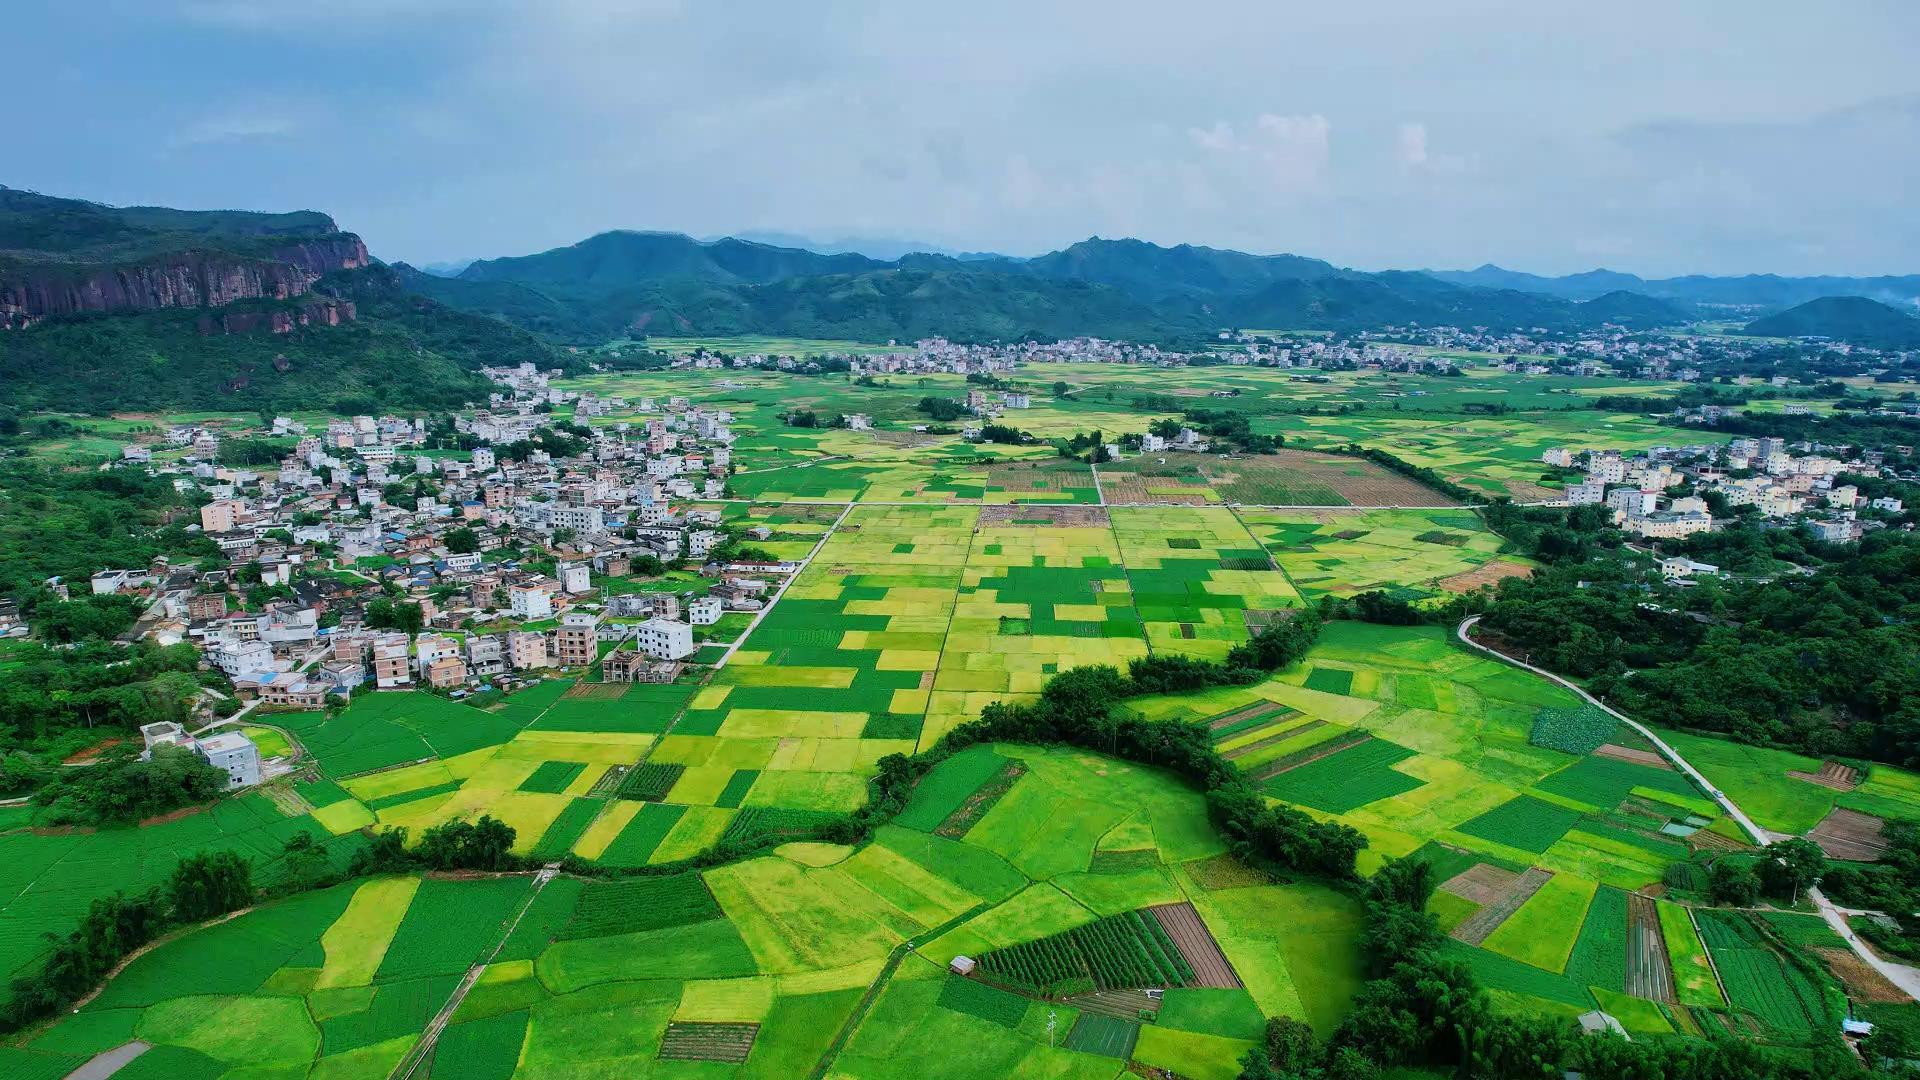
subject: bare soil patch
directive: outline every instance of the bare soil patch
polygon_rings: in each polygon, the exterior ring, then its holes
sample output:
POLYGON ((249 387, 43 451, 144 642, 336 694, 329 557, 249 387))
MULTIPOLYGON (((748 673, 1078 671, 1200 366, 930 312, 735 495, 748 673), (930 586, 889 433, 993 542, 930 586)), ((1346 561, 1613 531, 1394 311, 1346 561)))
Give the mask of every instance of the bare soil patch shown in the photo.
POLYGON ((1659 753, 1607 743, 1600 746, 1594 750, 1595 755, 1672 771, 1671 765, 1659 753))
POLYGON ((1481 863, 1473 866, 1442 883, 1439 888, 1456 896, 1480 904, 1493 902, 1509 890, 1520 875, 1486 863, 1481 863))
POLYGON ((1521 564, 1496 559, 1470 570, 1439 579, 1434 582, 1435 586, 1445 591, 1456 593, 1465 593, 1484 586, 1492 586, 1507 578, 1531 576, 1532 568, 1521 564))
POLYGON ((1872 1003, 1896 1004, 1910 1000, 1904 992, 1850 950, 1843 948, 1819 948, 1812 950, 1825 962, 1829 969, 1844 985, 1850 997, 1872 1003))
POLYGON ((759 1025, 755 1023, 713 1023, 671 1022, 667 1027, 658 1056, 663 1059, 697 1061, 713 1061, 738 1064, 746 1061, 758 1032, 759 1025))
POLYGON ((1478 911, 1455 927, 1450 936, 1467 944, 1479 945, 1489 936, 1553 876, 1553 872, 1535 867, 1518 876, 1504 894, 1489 902, 1478 911))
POLYGON ((1106 527, 1111 524, 1105 509, 1095 506, 1031 505, 982 506, 978 519, 978 527, 1106 527))
POLYGON ((626 692, 628 684, 614 683, 596 683, 583 680, 577 682, 561 696, 568 699, 611 700, 620 699, 626 692))
POLYGON ((1284 448, 1271 455, 1205 459, 1201 467, 1222 497, 1233 502, 1275 505, 1437 506, 1458 504, 1457 500, 1360 458, 1284 448))
POLYGON ((1193 986, 1205 988, 1238 989, 1244 985, 1192 904, 1182 903, 1155 906, 1148 909, 1171 939, 1194 974, 1193 986))
POLYGON ((1872 863, 1884 857, 1888 846, 1883 834, 1884 819, 1843 808, 1835 808, 1807 835, 1831 858, 1872 863))

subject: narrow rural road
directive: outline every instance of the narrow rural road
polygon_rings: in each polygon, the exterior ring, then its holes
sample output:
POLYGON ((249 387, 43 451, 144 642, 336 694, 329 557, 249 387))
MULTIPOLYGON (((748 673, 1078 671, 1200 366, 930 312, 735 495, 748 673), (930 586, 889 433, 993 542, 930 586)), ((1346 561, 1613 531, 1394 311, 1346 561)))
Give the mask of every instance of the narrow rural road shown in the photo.
MULTIPOLYGON (((1604 703, 1579 686, 1557 674, 1505 655, 1474 640, 1469 633, 1481 617, 1476 615, 1459 623, 1456 633, 1462 643, 1494 658, 1544 677, 1573 692, 1585 701, 1620 721, 1647 739, 1659 753, 1709 795, 1747 834, 1756 844, 1763 846, 1782 836, 1763 829, 1676 750, 1648 727, 1604 703)), ((1857 935, 1847 923, 1845 909, 1838 908, 1815 887, 1808 893, 1822 917, 1863 961, 1911 997, 1920 1000, 1920 969, 1888 961, 1878 956, 1857 935)))
POLYGON ((754 616, 748 625, 726 649, 718 661, 713 665, 716 669, 724 667, 743 643, 748 639, 793 583, 820 552, 850 513, 855 504, 849 503, 844 505, 840 514, 822 535, 808 555, 802 559, 792 575, 787 575, 763 607, 754 616))
POLYGON ((559 872, 560 863, 550 863, 536 873, 534 886, 528 897, 486 957, 471 966, 448 1000, 433 1018, 418 1040, 389 1074, 389 1080, 410 1080, 423 1065, 430 1062, 439 1037, 484 971, 511 937, 544 888, 559 872))

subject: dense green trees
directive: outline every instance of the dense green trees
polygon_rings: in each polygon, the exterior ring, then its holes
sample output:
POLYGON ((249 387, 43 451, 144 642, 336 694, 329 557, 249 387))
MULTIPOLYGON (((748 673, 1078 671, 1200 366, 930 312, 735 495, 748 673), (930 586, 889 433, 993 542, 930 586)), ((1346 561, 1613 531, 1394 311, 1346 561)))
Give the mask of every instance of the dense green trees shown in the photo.
POLYGON ((216 798, 229 786, 226 773, 210 766, 194 752, 180 747, 155 747, 150 761, 141 761, 131 743, 109 749, 91 766, 62 769, 52 773, 49 781, 34 797, 41 810, 37 819, 48 825, 91 825, 132 823, 216 798))
POLYGON ((92 991, 126 955, 176 926, 204 921, 250 905, 255 895, 250 863, 231 851, 195 854, 180 861, 163 885, 132 896, 116 893, 94 901, 76 929, 55 942, 51 953, 40 968, 13 978, 10 996, 0 1008, 0 1030, 11 1031, 54 1012, 92 991))
POLYGON ((98 727, 130 731, 144 723, 165 720, 184 721, 199 688, 193 674, 201 661, 197 650, 187 642, 163 647, 146 641, 130 646, 94 642, 65 648, 30 645, 7 653, 8 664, 0 672, 0 748, 44 738, 77 727, 98 727))
MULTIPOLYGON (((1899 764, 1920 761, 1920 574, 1920 535, 1886 529, 1852 545, 1824 545, 1807 557, 1823 560, 1812 573, 1765 580, 1708 581, 1686 591, 1665 587, 1644 561, 1615 555, 1563 560, 1531 578, 1503 581, 1485 617, 1484 627, 1525 651, 1532 662, 1591 680, 1593 690, 1636 718, 1653 723, 1729 734, 1744 741, 1791 747, 1815 754, 1853 756, 1899 764)), ((1728 540, 1725 549, 1744 548, 1748 542, 1728 540)))

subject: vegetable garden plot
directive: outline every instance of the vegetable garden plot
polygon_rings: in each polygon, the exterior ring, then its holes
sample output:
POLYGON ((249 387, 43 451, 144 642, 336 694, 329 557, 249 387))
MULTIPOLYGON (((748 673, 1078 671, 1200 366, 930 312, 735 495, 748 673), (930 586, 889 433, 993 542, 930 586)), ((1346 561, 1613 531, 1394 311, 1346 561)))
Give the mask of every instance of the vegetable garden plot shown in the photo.
POLYGON ((1029 1000, 1009 992, 974 980, 949 975, 943 984, 937 1003, 941 1007, 964 1013, 1010 1028, 1018 1025, 1029 1007, 1029 1000))
POLYGON ((430 1077, 438 1077, 442 1080, 508 1080, 517 1068, 528 1025, 528 1012, 521 1010, 483 1019, 454 1024, 444 1030, 434 1049, 430 1077))
POLYGON ((557 936, 561 940, 606 936, 687 925, 722 918, 724 914, 699 874, 691 872, 661 877, 638 877, 625 880, 589 883, 582 890, 574 912, 557 936))
POLYGON ((603 851, 598 861, 614 866, 644 866, 688 808, 680 805, 651 802, 645 804, 603 851))
POLYGON ((1618 720, 1597 707, 1583 702, 1577 708, 1544 707, 1536 714, 1529 738, 1534 745, 1582 756, 1589 754, 1612 740, 1621 727, 1618 720))
POLYGON ((894 819, 894 824, 924 832, 932 832, 951 815, 983 784, 998 773, 1009 760, 982 745, 976 745, 956 754, 930 771, 916 786, 905 810, 894 819))
POLYGON ((571 800, 542 835, 531 851, 532 857, 539 861, 554 861, 564 858, 605 805, 603 800, 582 797, 571 800))
POLYGON ((1603 757, 1590 756, 1548 776, 1534 785, 1538 789, 1583 803, 1598 810, 1611 809, 1629 797, 1636 786, 1693 798, 1700 798, 1704 795, 1678 772, 1603 757))
POLYGON ((1798 966, 1776 953, 1743 914, 1704 910, 1696 913, 1703 941, 1711 955, 1730 1004, 1756 1014, 1771 1030, 1786 1035, 1798 1035, 1828 1025, 1830 1018, 1819 986, 1798 966))
POLYGON ((1083 1012, 1075 1021, 1065 1040, 1066 1048, 1125 1061, 1131 1057, 1140 1031, 1140 1024, 1093 1012, 1083 1012))
POLYGON ((1393 764, 1415 756, 1415 752, 1386 740, 1375 738, 1276 775, 1262 783, 1262 790, 1278 798, 1332 813, 1342 813, 1419 788, 1425 781, 1390 768, 1393 764))
POLYGON ((484 952, 491 949, 503 933, 506 921, 519 909, 532 885, 529 878, 508 877, 459 882, 432 878, 423 880, 383 959, 375 979, 379 982, 422 976, 461 973, 484 952))
POLYGON ((1545 851, 1567 833, 1582 816, 1579 812, 1556 804, 1522 795, 1457 826, 1459 832, 1537 854, 1545 851))
POLYGON ((744 1063, 750 1054, 760 1026, 756 1023, 714 1023, 674 1021, 668 1024, 658 1055, 661 1059, 695 1061, 710 1061, 737 1064, 744 1063))
POLYGON ((675 763, 649 762, 629 769, 617 793, 619 798, 650 802, 662 801, 680 779, 687 766, 675 763))
POLYGON ((521 791, 550 794, 564 793, 567 788, 587 767, 584 763, 565 761, 544 761, 517 788, 521 791))
POLYGON ((1565 975, 1579 983, 1618 992, 1627 990, 1628 975, 1628 896, 1620 890, 1603 886, 1594 895, 1565 969, 1565 975))
POLYGON ((982 973, 994 980, 1052 997, 1092 989, 1117 989, 1191 985, 1195 974, 1158 920, 1138 911, 1109 917, 1045 938, 983 953, 978 959, 982 973))

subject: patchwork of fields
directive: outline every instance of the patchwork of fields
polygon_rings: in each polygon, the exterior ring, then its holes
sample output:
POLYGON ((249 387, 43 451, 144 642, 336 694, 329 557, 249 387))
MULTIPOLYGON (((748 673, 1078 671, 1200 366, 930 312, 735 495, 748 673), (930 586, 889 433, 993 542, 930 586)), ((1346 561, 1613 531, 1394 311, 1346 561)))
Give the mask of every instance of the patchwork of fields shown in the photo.
POLYGON ((909 814, 861 849, 802 843, 706 872, 620 880, 377 878, 296 896, 170 942, 137 959, 86 1007, 0 1053, 11 1075, 60 1076, 93 1054, 137 1038, 154 1045, 120 1076, 383 1075, 404 1060, 471 964, 487 964, 432 1050, 425 1074, 450 1078, 575 1075, 797 1077, 831 1057, 834 1076, 873 1078, 1002 1075, 1119 1077, 1126 1059, 1175 1065, 1192 1077, 1229 1077, 1268 1013, 1306 1016, 1324 1033, 1337 1023, 1359 982, 1356 903, 1321 887, 1271 884, 1247 871, 1223 872, 1224 851, 1198 795, 1148 770, 1074 752, 983 745, 954 758, 927 777, 909 814), (1102 989, 1039 1003, 991 980, 947 976, 945 964, 961 952, 985 957, 1060 933, 1111 934, 1132 933, 1142 961, 1132 968, 1101 962, 1102 989), (955 834, 942 828, 984 781, 1017 761, 1020 778, 955 834), (1116 1004, 1172 977, 1151 1024, 1116 1004), (1216 988, 1197 972, 1229 970, 1236 985, 1216 988))
POLYGON ((1501 557, 1504 541, 1469 510, 1423 510, 1285 511, 1246 509, 1236 513, 1262 542, 1295 587, 1309 599, 1322 595, 1347 596, 1375 590, 1409 602, 1438 599, 1531 570, 1530 564, 1519 557, 1501 557))

